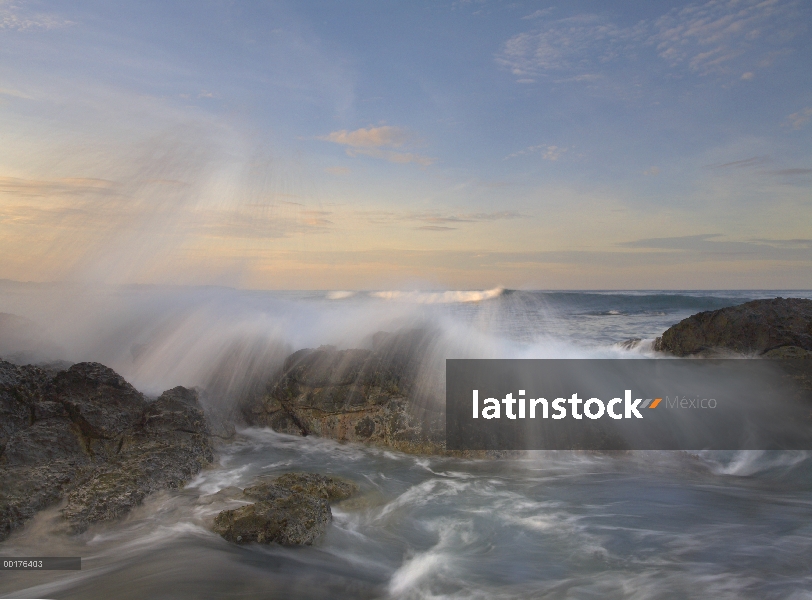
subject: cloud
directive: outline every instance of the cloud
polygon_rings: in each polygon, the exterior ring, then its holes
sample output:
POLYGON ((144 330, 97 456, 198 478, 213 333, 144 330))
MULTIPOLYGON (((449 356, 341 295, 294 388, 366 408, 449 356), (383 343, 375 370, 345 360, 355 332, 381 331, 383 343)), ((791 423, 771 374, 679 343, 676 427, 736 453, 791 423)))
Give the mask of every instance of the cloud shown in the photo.
MULTIPOLYGON (((794 22, 798 17, 799 2, 792 0, 755 0, 733 1, 712 0, 673 9, 652 23, 650 27, 653 31, 647 42, 655 45, 658 55, 673 67, 687 65, 690 70, 703 74, 722 70, 735 59, 756 49, 754 41, 764 39, 787 43, 799 30, 794 22)), ((762 62, 770 58, 762 58, 762 62)))
POLYGON ((579 69, 599 63, 607 62, 616 57, 631 31, 620 28, 597 15, 581 15, 546 23, 537 31, 520 33, 509 39, 495 60, 506 67, 515 75, 523 79, 542 75, 546 72, 579 69))
POLYGON ((800 111, 799 111, 788 116, 788 120, 793 129, 797 130, 802 128, 809 122, 812 117, 812 107, 806 107, 800 111))
POLYGON ((812 169, 808 168, 789 168, 785 169, 769 171, 769 173, 773 175, 784 176, 790 176, 807 175, 812 174, 812 169))
POLYGON ((554 7, 549 7, 545 9, 539 9, 532 13, 525 16, 521 17, 522 20, 530 20, 544 17, 549 15, 555 10, 554 7))
POLYGON ((32 13, 25 10, 25 6, 21 4, 14 4, 8 1, 0 1, 0 30, 28 31, 57 29, 75 24, 74 22, 59 17, 53 14, 37 13, 32 13))
POLYGON ((563 154, 567 152, 568 148, 562 148, 555 145, 548 145, 542 144, 540 145, 530 146, 526 148, 505 156, 503 160, 506 160, 518 157, 523 155, 542 152, 542 159, 546 160, 555 161, 559 159, 563 154))
POLYGON ((327 233, 334 223, 326 218, 332 214, 328 211, 303 208, 296 210, 282 210, 272 205, 256 205, 227 210, 215 210, 198 213, 198 220, 194 228, 201 233, 208 236, 231 239, 272 239, 285 238, 295 234, 327 233))
POLYGON ((746 81, 751 80, 755 77, 753 72, 746 72, 741 75, 741 80, 745 80, 746 81))
MULTIPOLYGON (((584 14, 553 21, 545 21, 535 30, 517 34, 506 41, 495 60, 522 80, 554 72, 587 72, 599 65, 653 51, 672 68, 685 68, 700 75, 725 72, 736 62, 766 68, 779 56, 791 52, 788 43, 803 30, 807 11, 798 0, 710 0, 676 8, 654 19, 643 20, 632 26, 621 27, 602 15, 584 14)), ((751 69, 743 69, 745 81, 755 76, 751 69)))
POLYGON ((780 240, 760 239, 746 241, 720 240, 723 234, 700 234, 694 235, 643 239, 620 243, 616 245, 625 248, 676 252, 680 254, 690 254, 705 258, 717 260, 771 260, 808 261, 812 260, 812 246, 807 239, 780 240))
POLYGON ((318 139, 357 148, 401 147, 408 141, 408 137, 405 131, 401 128, 389 126, 362 128, 353 131, 343 130, 333 132, 325 136, 319 137, 318 139))
POLYGON ((434 163, 437 159, 411 152, 397 152, 391 148, 401 148, 411 140, 411 136, 401 128, 389 126, 362 128, 353 131, 343 130, 333 132, 318 139, 346 146, 346 154, 351 157, 356 157, 360 155, 383 159, 396 164, 405 164, 414 163, 423 166, 428 166, 434 163))
POLYGON ((373 223, 380 224, 409 221, 427 224, 419 228, 429 227, 433 231, 438 227, 454 224, 482 222, 488 222, 523 218, 527 216, 515 211, 505 211, 470 213, 413 212, 378 211, 359 213, 359 215, 373 223))
POLYGON ((754 156, 749 158, 725 163, 706 165, 702 168, 717 170, 737 169, 761 166, 772 161, 768 156, 754 156))
POLYGON ((16 89, 0 88, 0 95, 29 100, 33 99, 32 97, 16 89))
POLYGON ((458 228, 453 227, 441 226, 427 225, 416 227, 414 228, 417 230, 440 231, 448 231, 457 230, 458 228))
POLYGON ((329 167, 325 168, 325 172, 335 175, 345 175, 350 173, 352 170, 347 167, 329 167))
POLYGON ((760 243, 782 247, 789 247, 812 248, 812 239, 807 239, 801 238, 780 240, 776 239, 756 238, 750 241, 760 243))
POLYGON ((673 237, 651 238, 619 243, 617 245, 621 247, 630 248, 661 249, 682 250, 689 250, 696 249, 714 238, 721 237, 722 234, 700 234, 694 235, 673 237))
POLYGON ((645 171, 644 170, 644 175, 656 176, 659 175, 660 171, 659 167, 655 166, 653 166, 645 171))

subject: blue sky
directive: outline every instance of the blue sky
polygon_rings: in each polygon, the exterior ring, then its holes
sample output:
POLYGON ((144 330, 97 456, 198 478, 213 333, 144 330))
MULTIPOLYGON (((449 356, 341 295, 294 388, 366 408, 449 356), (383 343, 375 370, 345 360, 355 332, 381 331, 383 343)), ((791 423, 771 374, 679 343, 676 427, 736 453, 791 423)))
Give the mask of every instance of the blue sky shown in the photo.
POLYGON ((812 288, 812 4, 793 0, 682 2, 296 2, 17 2, 0 2, 0 250, 4 256, 0 277, 29 280, 86 279, 110 282, 221 284, 258 288, 519 287, 543 288, 812 288))

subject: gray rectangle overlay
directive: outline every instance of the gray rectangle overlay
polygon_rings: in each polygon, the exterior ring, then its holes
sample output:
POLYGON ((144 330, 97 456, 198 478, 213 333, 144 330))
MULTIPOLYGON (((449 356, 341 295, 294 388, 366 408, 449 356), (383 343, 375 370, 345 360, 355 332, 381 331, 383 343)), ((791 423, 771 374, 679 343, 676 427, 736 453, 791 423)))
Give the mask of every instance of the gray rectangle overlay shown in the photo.
POLYGON ((52 570, 81 570, 81 557, 2 557, 0 560, 0 570, 24 570, 29 571, 52 570))
POLYGON ((812 450, 812 360, 785 361, 752 359, 508 360, 448 360, 446 364, 446 443, 448 450, 746 450, 812 450))

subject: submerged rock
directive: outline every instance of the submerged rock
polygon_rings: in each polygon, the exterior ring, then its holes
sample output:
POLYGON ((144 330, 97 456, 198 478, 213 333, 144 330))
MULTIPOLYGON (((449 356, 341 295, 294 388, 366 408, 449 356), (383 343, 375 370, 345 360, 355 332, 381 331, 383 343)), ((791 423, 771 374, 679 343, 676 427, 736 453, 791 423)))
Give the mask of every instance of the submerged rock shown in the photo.
POLYGON ((244 496, 258 501, 256 503, 221 512, 215 519, 213 530, 229 541, 242 544, 251 542, 268 543, 274 542, 284 545, 309 545, 319 536, 324 533, 332 517, 328 500, 341 500, 347 498, 358 491, 358 485, 345 479, 313 473, 291 472, 269 480, 262 479, 257 484, 243 489, 244 496))
POLYGON ((204 416, 194 391, 179 387, 167 392, 151 403, 114 371, 98 363, 79 363, 53 376, 35 367, 21 367, 0 361, 0 540, 40 510, 65 498, 67 502, 63 514, 75 531, 82 531, 91 523, 117 518, 142 501, 147 494, 160 489, 179 487, 214 458, 204 416))
POLYGON ((290 472, 268 481, 245 489, 244 492, 246 496, 262 500, 266 498, 269 493, 275 493, 276 488, 286 489, 299 494, 303 494, 331 501, 337 501, 345 499, 356 493, 359 488, 356 483, 341 478, 313 473, 297 472, 290 472))
POLYGON ((728 352, 777 358, 812 358, 812 300, 775 298, 771 300, 756 300, 732 307, 699 313, 685 319, 667 330, 655 341, 654 349, 680 356, 718 354, 728 352))
POLYGON ((276 495, 269 493, 266 500, 234 509, 223 511, 215 518, 214 531, 229 541, 242 544, 253 542, 266 543, 276 542, 283 545, 308 545, 325 532, 328 525, 332 518, 329 506, 326 500, 308 495, 295 493, 278 487, 276 495))
POLYGON ((344 441, 357 441, 396 448, 404 451, 432 453, 442 450, 444 442, 444 405, 426 393, 427 386, 418 386, 425 356, 429 353, 433 338, 428 332, 418 330, 391 334, 377 334, 374 350, 357 349, 339 350, 331 346, 297 351, 287 358, 280 373, 273 380, 266 395, 252 401, 242 409, 248 424, 270 427, 279 432, 302 435, 316 435, 344 441))

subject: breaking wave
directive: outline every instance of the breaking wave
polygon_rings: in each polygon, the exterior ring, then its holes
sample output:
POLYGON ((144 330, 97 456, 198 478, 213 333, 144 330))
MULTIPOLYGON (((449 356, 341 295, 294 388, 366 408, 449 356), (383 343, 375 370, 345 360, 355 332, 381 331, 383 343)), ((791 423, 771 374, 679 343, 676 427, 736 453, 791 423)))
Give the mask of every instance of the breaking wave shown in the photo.
POLYGON ((473 303, 500 297, 506 291, 501 286, 486 290, 476 290, 466 291, 462 290, 429 292, 421 291, 386 291, 370 292, 370 297, 407 303, 428 304, 473 303))

